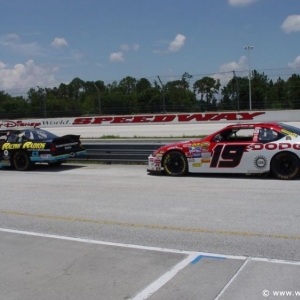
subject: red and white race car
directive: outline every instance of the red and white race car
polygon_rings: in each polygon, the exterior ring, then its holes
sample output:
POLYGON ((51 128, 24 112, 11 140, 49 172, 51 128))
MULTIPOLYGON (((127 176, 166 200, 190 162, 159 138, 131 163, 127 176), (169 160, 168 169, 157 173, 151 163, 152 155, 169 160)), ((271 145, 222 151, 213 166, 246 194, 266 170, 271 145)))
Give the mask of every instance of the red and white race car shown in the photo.
POLYGON ((242 124, 230 125, 204 138, 181 142, 172 143, 161 147, 152 153, 148 158, 148 166, 147 171, 152 173, 164 171, 167 175, 182 176, 188 173, 231 173, 254 174, 272 173, 277 179, 294 179, 299 175, 300 167, 300 128, 281 123, 254 123, 252 124, 242 124))

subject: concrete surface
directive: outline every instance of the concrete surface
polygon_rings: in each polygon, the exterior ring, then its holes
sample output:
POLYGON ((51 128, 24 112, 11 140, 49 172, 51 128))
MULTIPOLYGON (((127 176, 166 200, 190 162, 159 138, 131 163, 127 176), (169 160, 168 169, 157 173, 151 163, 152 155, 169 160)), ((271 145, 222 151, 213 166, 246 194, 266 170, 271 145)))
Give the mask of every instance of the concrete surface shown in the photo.
POLYGON ((144 166, 66 164, 56 168, 40 164, 33 171, 19 172, 9 169, 0 171, 1 176, 0 187, 0 300, 80 299, 164 299, 227 299, 296 299, 300 297, 300 265, 299 180, 285 181, 252 176, 216 175, 189 176, 182 178, 148 175, 144 166))
POLYGON ((10 230, 0 229, 0 264, 2 272, 0 274, 0 299, 11 300, 21 299, 26 300, 39 299, 43 300, 62 299, 80 300, 85 299, 93 300, 142 299, 161 300, 177 300, 220 299, 225 300, 246 299, 278 299, 278 293, 290 293, 292 298, 300 296, 299 286, 300 270, 300 262, 293 262, 241 257, 227 256, 145 247, 108 243, 96 241, 10 230))

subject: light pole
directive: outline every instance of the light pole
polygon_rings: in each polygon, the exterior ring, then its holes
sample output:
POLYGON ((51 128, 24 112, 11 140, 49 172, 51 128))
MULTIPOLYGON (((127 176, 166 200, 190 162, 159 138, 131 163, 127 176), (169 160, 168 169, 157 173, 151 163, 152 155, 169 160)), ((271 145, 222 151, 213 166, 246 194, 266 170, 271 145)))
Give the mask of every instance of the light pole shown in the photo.
POLYGON ((251 77, 250 60, 250 50, 251 50, 255 47, 251 46, 245 46, 244 49, 248 51, 248 58, 249 74, 249 110, 252 110, 252 103, 251 86, 251 77))
POLYGON ((165 114, 166 113, 165 102, 164 87, 164 86, 159 76, 157 76, 162 87, 162 91, 163 103, 163 113, 165 114))
POLYGON ((101 116, 101 100, 100 91, 95 82, 93 82, 95 89, 96 87, 97 92, 98 106, 99 113, 101 116))

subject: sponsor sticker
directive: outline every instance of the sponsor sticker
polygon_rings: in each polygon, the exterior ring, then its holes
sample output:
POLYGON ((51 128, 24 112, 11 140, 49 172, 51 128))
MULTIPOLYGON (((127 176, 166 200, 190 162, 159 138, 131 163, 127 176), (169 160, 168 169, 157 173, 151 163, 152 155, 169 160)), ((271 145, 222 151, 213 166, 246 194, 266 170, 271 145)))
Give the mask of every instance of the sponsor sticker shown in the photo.
POLYGON ((193 162, 192 167, 201 167, 202 163, 194 163, 193 162))
POLYGON ((202 148, 208 148, 210 145, 210 143, 208 142, 202 142, 201 145, 202 148))
POLYGON ((20 144, 4 143, 2 146, 2 150, 10 150, 19 149, 21 148, 21 144, 20 144))
POLYGON ((254 160, 254 166, 258 169, 262 169, 266 168, 267 164, 267 158, 265 156, 259 155, 261 156, 257 156, 254 160))
POLYGON ((38 143, 30 142, 26 142, 24 143, 22 148, 25 149, 44 149, 46 145, 46 143, 38 143))
POLYGON ((211 161, 211 159, 209 158, 202 158, 201 161, 201 163, 210 163, 211 161))
POLYGON ((295 133, 289 131, 285 129, 281 129, 281 133, 282 131, 283 133, 296 138, 297 137, 299 136, 295 133))
MULTIPOLYGON (((51 159, 52 157, 52 155, 50 154, 41 154, 40 157, 42 159, 51 159)), ((36 153, 38 153, 37 151, 36 153)))

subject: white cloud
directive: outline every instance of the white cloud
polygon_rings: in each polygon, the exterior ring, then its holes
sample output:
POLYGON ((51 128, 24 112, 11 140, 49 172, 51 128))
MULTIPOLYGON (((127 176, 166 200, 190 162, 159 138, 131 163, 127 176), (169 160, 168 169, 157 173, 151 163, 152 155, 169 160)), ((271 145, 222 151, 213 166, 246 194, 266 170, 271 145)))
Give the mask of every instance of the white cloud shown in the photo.
POLYGON ((72 50, 70 54, 71 54, 71 57, 69 57, 75 61, 81 61, 84 57, 85 56, 84 53, 81 52, 77 50, 72 50))
POLYGON ((0 60, 0 70, 5 68, 7 66, 2 62, 0 60))
POLYGON ((135 44, 132 46, 131 46, 127 44, 123 44, 120 46, 121 50, 126 51, 132 50, 135 51, 139 50, 140 46, 139 44, 135 44))
MULTIPOLYGON (((167 50, 154 50, 153 52, 157 54, 166 53, 173 53, 177 52, 184 46, 186 38, 185 36, 181 34, 177 34, 174 40, 170 42, 167 50)), ((169 43, 167 41, 163 40, 162 40, 158 42, 160 43, 163 44, 169 43)))
POLYGON ((4 37, 5 38, 0 39, 0 45, 4 48, 6 48, 15 53, 21 54, 24 55, 28 55, 32 56, 35 55, 39 55, 39 56, 43 55, 43 52, 40 47, 36 42, 26 43, 22 43, 20 40, 19 36, 16 34, 9 34, 4 37))
POLYGON ((10 68, 2 62, 0 62, 0 90, 23 89, 29 90, 29 88, 37 86, 52 86, 56 84, 56 79, 55 81, 54 72, 58 69, 52 68, 44 68, 40 66, 35 65, 33 60, 29 60, 24 64, 17 64, 10 68))
POLYGON ((281 26, 281 27, 286 33, 290 33, 294 31, 296 31, 294 32, 300 31, 300 15, 291 15, 286 18, 281 26))
POLYGON ((113 52, 115 53, 111 53, 109 59, 112 62, 121 62, 125 60, 123 54, 123 52, 113 52))
POLYGON ((229 5, 234 6, 246 6, 258 1, 260 0, 228 0, 229 5))
POLYGON ((123 44, 122 43, 121 48, 123 51, 128 51, 130 48, 128 44, 123 44))
POLYGON ((241 71, 248 69, 247 68, 247 60, 246 56, 242 56, 239 60, 238 62, 234 61, 221 65, 219 69, 221 73, 222 72, 241 71))
MULTIPOLYGON (((238 62, 234 61, 221 65, 219 69, 220 73, 214 74, 212 77, 215 79, 219 79, 222 86, 223 86, 227 85, 229 81, 233 78, 233 71, 245 71, 245 76, 247 75, 248 71, 247 61, 247 57, 242 55, 238 62)), ((241 73, 238 75, 236 76, 241 76, 241 73)))
POLYGON ((171 41, 168 48, 168 52, 177 52, 184 46, 186 38, 185 36, 181 34, 177 34, 175 38, 172 42, 171 41))
POLYGON ((16 41, 20 40, 20 39, 19 35, 18 35, 14 33, 10 33, 12 34, 7 34, 5 37, 6 40, 12 41, 16 41))
POLYGON ((133 50, 136 51, 140 49, 140 45, 138 44, 134 44, 133 46, 133 50))
POLYGON ((51 45, 56 48, 58 48, 67 47, 68 45, 67 41, 63 38, 59 37, 57 37, 52 41, 51 45))
POLYGON ((289 63, 288 62, 288 66, 292 68, 299 68, 300 66, 300 56, 297 56, 295 60, 293 61, 295 62, 289 63))

